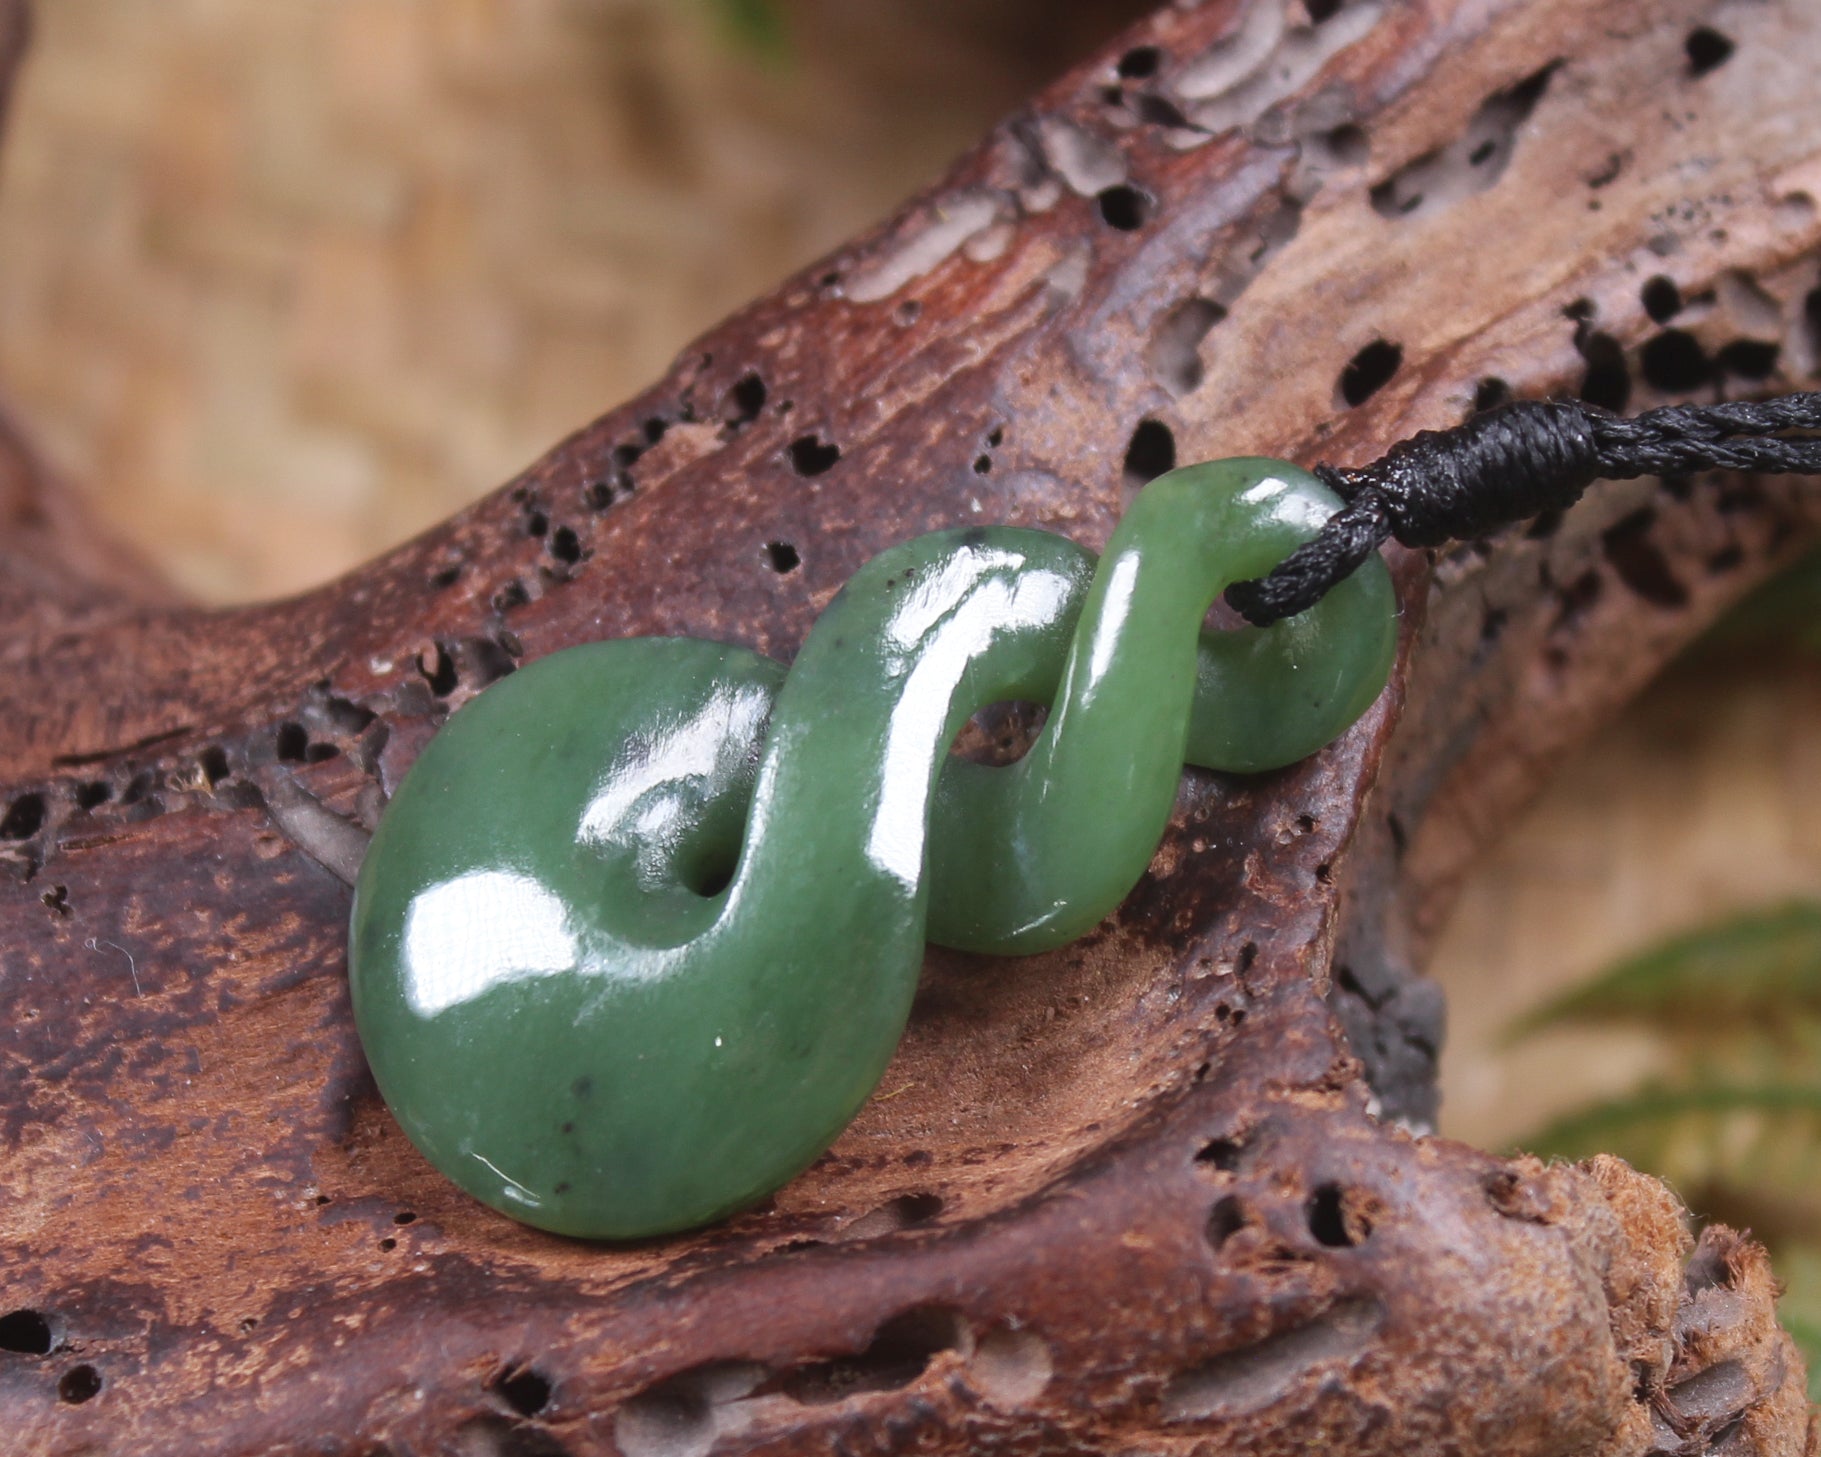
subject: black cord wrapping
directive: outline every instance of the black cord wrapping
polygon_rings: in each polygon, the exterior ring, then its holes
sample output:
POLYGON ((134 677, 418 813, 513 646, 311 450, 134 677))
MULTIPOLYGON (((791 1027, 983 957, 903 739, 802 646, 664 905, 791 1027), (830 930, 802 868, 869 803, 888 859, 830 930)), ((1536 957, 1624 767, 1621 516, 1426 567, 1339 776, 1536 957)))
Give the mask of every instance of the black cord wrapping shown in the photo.
POLYGON ((1375 463, 1351 471, 1319 465, 1314 472, 1346 502, 1316 536, 1263 578, 1233 584, 1225 600, 1248 621, 1260 627, 1306 610, 1360 565, 1389 538, 1419 549, 1472 538, 1572 505, 1594 481, 1725 469, 1769 473, 1821 474, 1821 438, 1781 435, 1785 431, 1821 431, 1821 393, 1799 393, 1767 401, 1664 407, 1627 419, 1580 402, 1522 401, 1487 411, 1448 431, 1425 431, 1395 445, 1375 463))

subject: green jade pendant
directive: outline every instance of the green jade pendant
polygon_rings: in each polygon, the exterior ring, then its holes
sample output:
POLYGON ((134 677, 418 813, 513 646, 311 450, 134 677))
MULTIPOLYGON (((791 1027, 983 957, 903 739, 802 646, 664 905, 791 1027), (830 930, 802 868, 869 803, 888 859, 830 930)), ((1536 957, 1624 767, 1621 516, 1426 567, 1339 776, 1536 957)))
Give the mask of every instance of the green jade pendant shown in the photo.
POLYGON ((494 685, 456 713, 425 750, 392 799, 359 874, 351 920, 350 974, 357 1025, 380 1090, 408 1136, 451 1180, 495 1209, 552 1232, 612 1240, 657 1235, 714 1221, 775 1191, 831 1145, 878 1083, 905 1027, 927 941, 1000 955, 1059 948, 1101 922, 1140 880, 1164 833, 1183 764, 1246 773, 1291 764, 1335 738, 1378 696, 1393 660, 1397 612, 1388 572, 1376 557, 1309 611, 1265 630, 1204 631, 1205 612, 1231 582, 1264 575, 1340 505, 1310 474, 1276 460, 1236 459, 1173 470, 1137 495, 1102 558, 1050 532, 1006 527, 933 532, 886 551, 862 568, 821 614, 790 668, 738 646, 644 637, 558 651, 494 685), (948 753, 959 728, 981 707, 1014 699, 1052 705, 1027 755, 1007 767, 984 767, 948 753))

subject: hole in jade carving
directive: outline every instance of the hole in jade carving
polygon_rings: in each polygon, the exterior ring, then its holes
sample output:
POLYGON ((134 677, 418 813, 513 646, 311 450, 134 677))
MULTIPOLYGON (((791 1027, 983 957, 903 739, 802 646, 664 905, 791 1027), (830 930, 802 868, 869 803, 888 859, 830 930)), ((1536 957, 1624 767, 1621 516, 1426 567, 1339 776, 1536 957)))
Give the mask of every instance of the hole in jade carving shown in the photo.
POLYGON ((0 1350, 21 1354, 42 1355, 52 1350, 52 1332, 47 1319, 39 1311, 19 1308, 0 1317, 0 1350))
POLYGON ((1391 380, 1401 366, 1403 355, 1401 346, 1381 338, 1373 341, 1360 350, 1348 363, 1340 375, 1338 387, 1341 399, 1347 407, 1358 407, 1391 380))
POLYGON ((79 808, 86 811, 92 810, 107 802, 112 796, 111 786, 104 781, 90 781, 78 785, 75 791, 75 799, 79 808))
POLYGON ((678 867, 679 877, 686 888, 703 898, 713 898, 728 888, 738 867, 739 843, 735 841, 727 843, 706 843, 686 848, 679 858, 678 867))
POLYGON ((59 1399, 66 1404, 77 1405, 85 1403, 98 1394, 102 1387, 102 1379, 94 1367, 89 1365, 80 1365, 70 1369, 61 1378, 58 1384, 59 1399))
POLYGON ((1128 486, 1141 486, 1173 469, 1176 463, 1176 452, 1173 432, 1162 422, 1152 418, 1142 419, 1132 433, 1124 458, 1123 471, 1128 486))
POLYGON ((1025 701, 1007 701, 983 706, 970 717, 950 747, 950 754, 990 767, 1002 767, 1020 760, 1028 751, 1047 719, 1049 705, 1025 701))

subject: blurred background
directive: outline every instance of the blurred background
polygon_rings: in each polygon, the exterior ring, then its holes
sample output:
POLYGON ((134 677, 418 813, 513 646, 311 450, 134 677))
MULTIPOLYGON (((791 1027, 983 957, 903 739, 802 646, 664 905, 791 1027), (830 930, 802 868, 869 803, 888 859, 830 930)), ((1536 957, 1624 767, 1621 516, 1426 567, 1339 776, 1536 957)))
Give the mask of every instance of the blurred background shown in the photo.
MULTIPOLYGON (((347 0, 310 4, 231 0, 44 0, 0 166, 0 386, 56 463, 94 495, 104 516, 188 593, 215 603, 293 592, 347 569, 498 485, 564 435, 651 381, 690 337, 889 210, 1028 94, 1151 7, 1133 0, 347 0)), ((1477 874, 1434 963, 1451 994, 1443 1131, 1484 1145, 1618 1151, 1671 1178, 1698 1212, 1742 1220, 1773 1239, 1794 1290, 1786 1313, 1821 1332, 1821 981, 1821 596, 1811 572, 1732 627, 1723 647, 1693 654, 1583 753, 1477 874), (1517 1037, 1522 1020, 1552 1006, 1545 1028, 1517 1037)))
POLYGON ((271 4, 245 0, 43 0, 0 164, 0 381, 52 456, 181 587, 212 602, 286 593, 323 581, 496 487, 562 437, 654 380, 692 336, 885 214, 1030 93, 1152 7, 1133 0, 358 0, 271 4))

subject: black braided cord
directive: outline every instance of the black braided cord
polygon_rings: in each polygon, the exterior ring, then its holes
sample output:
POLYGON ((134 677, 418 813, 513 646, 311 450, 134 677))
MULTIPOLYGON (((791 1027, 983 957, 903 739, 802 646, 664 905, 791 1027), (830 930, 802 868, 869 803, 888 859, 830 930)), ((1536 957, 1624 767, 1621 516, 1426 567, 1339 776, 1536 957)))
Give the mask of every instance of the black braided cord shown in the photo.
POLYGON ((1468 540, 1573 504, 1593 482, 1723 469, 1765 473, 1821 474, 1821 438, 1783 435, 1785 431, 1821 432, 1821 393, 1809 392, 1764 401, 1669 406, 1626 418, 1574 401, 1519 401, 1483 413, 1448 431, 1425 431, 1395 445, 1379 460, 1353 471, 1320 466, 1314 472, 1347 502, 1315 537, 1265 577, 1232 585, 1225 600, 1248 621, 1260 627, 1308 609, 1391 537, 1408 547, 1433 547, 1451 540, 1468 540))

